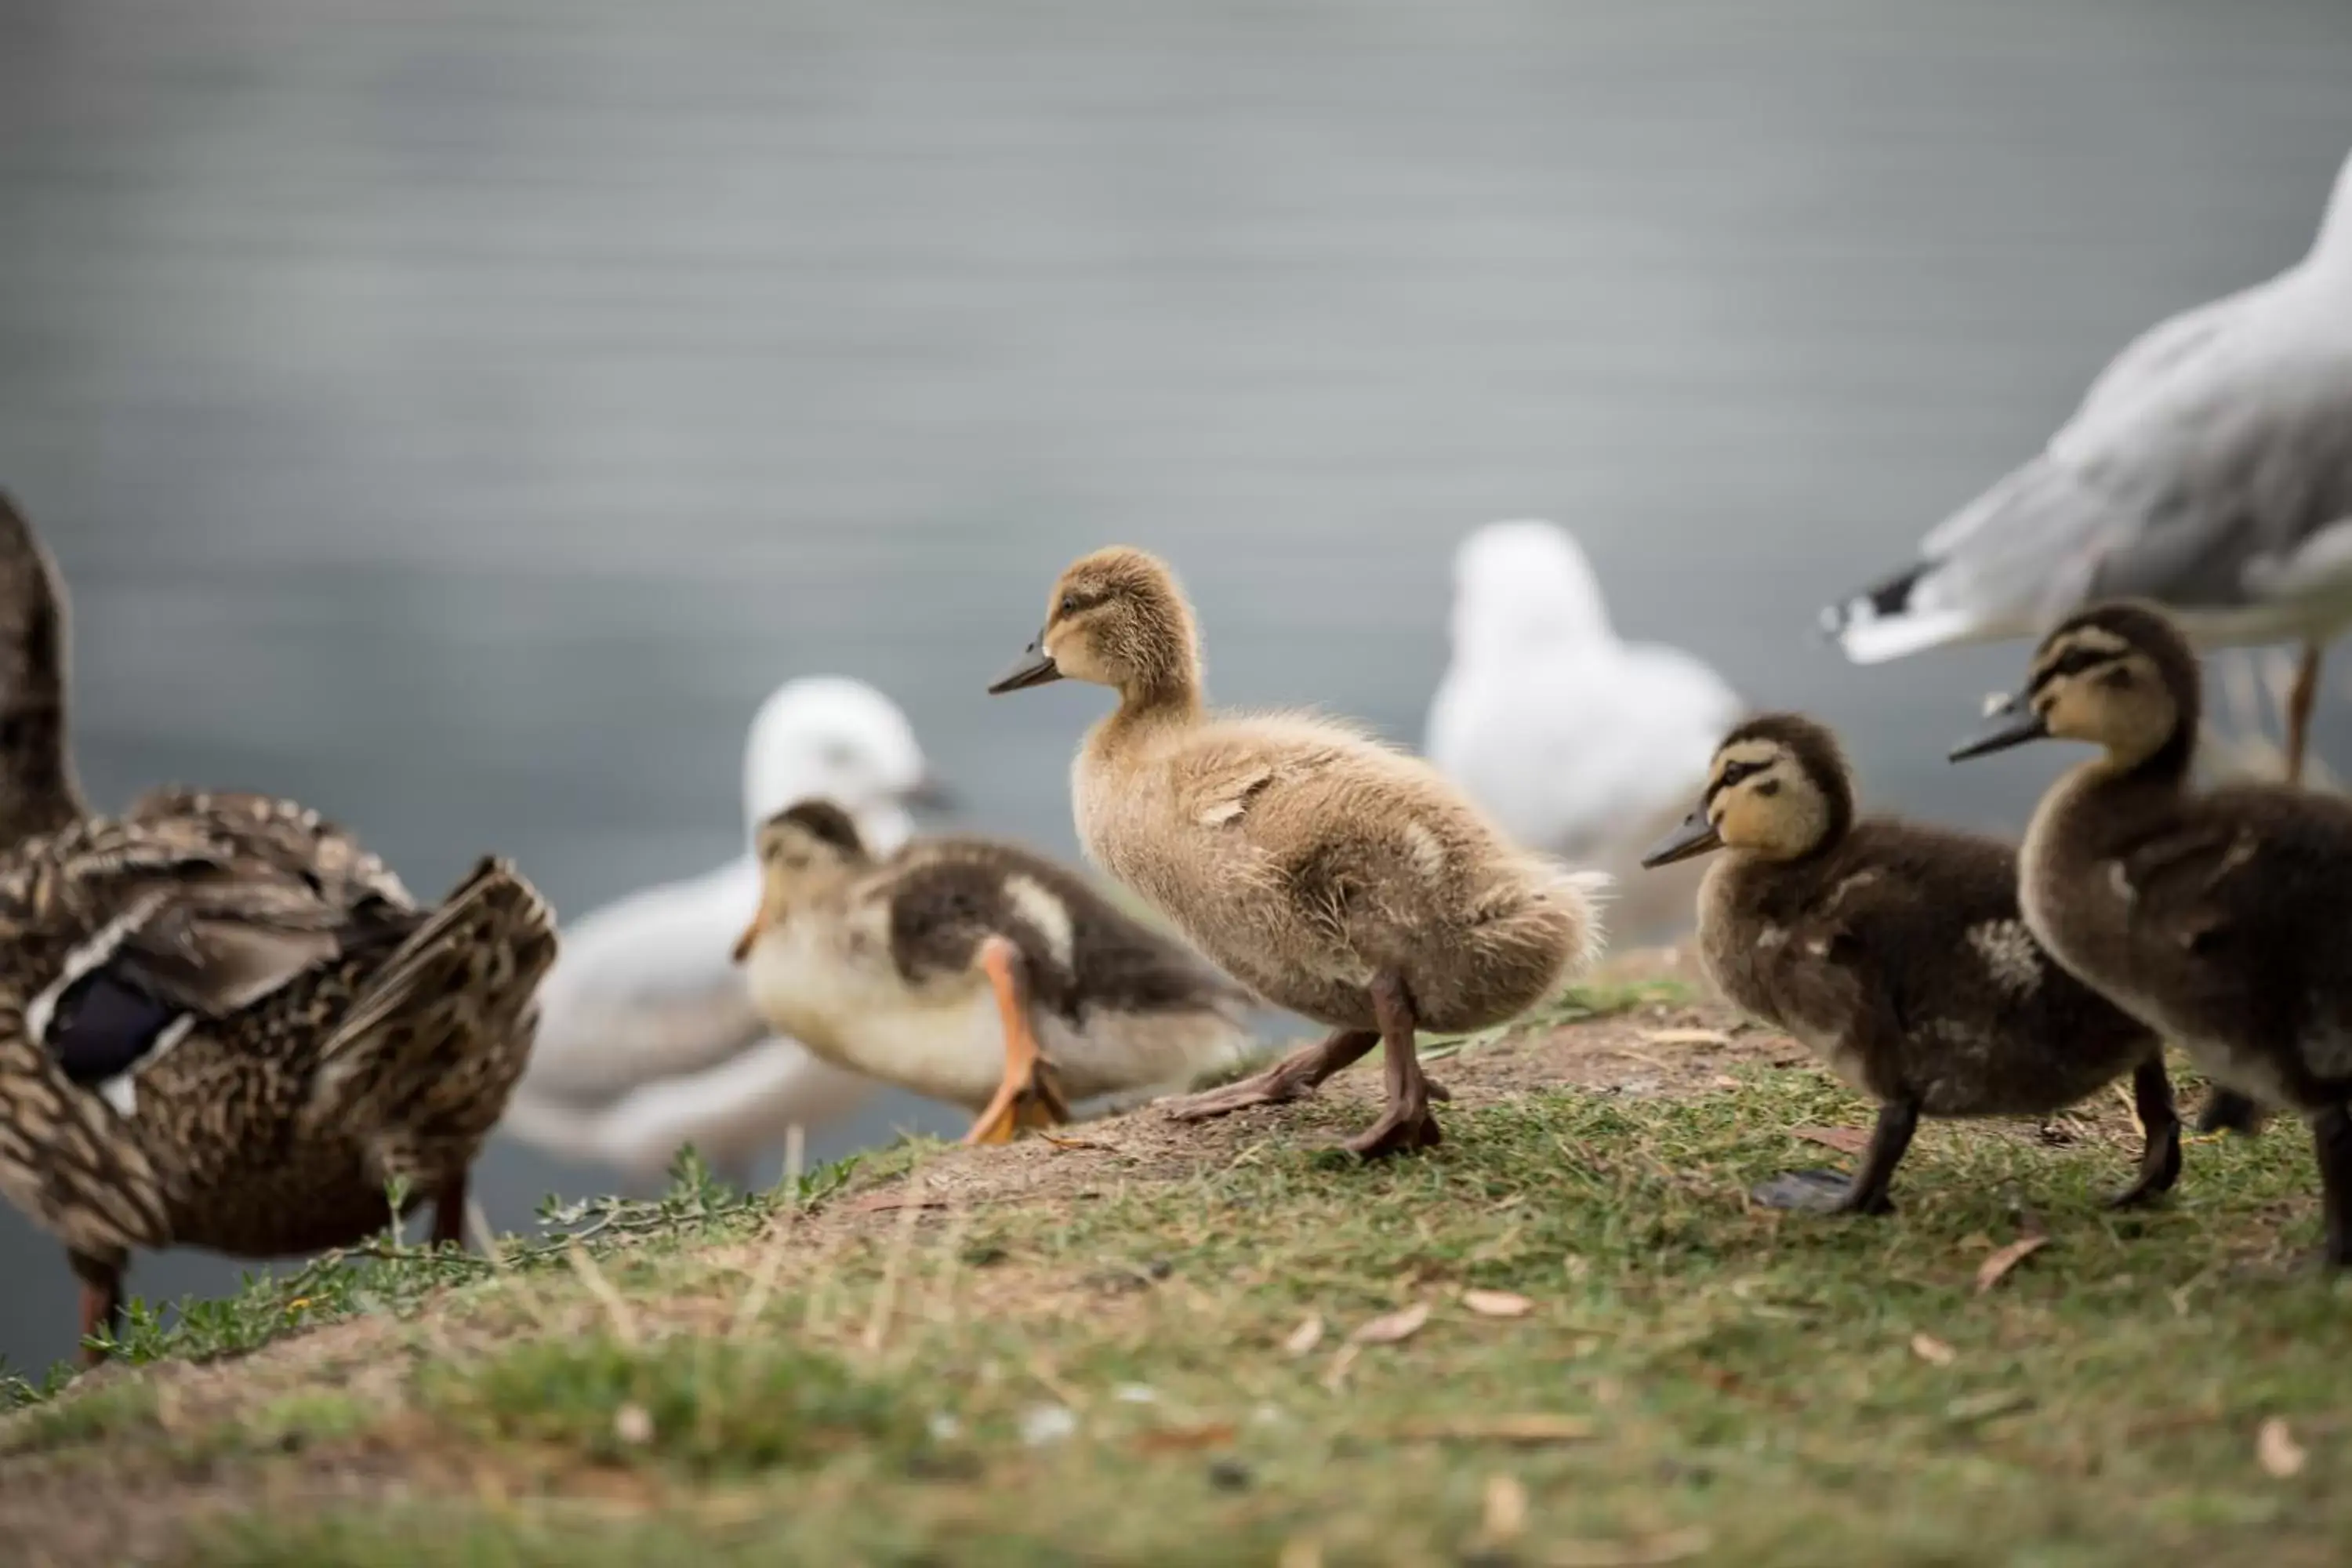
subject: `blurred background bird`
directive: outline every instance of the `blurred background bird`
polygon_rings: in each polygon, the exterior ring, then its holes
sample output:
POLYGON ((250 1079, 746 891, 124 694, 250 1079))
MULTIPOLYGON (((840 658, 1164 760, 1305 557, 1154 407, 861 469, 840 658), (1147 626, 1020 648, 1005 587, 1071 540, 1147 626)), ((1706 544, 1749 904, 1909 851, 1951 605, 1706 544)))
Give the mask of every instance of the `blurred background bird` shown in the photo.
POLYGON ((2352 157, 2346 158, 2307 254, 2272 279, 2169 318, 2136 339, 2097 377, 2079 408, 2037 455, 1930 531, 1911 567, 1823 612, 1823 624, 1851 658, 1869 664, 1948 644, 2037 635, 2075 607, 2102 599, 2139 596, 2164 602, 2202 644, 2301 643, 2301 661, 2283 697, 2285 776, 2300 778, 2325 645, 2352 621, 2352 157))
POLYGON ((562 952, 542 986, 539 1040, 503 1129, 559 1155, 605 1163, 643 1177, 659 1174, 688 1143, 720 1174, 747 1187, 754 1161, 782 1145, 791 1127, 820 1131, 860 1106, 873 1080, 829 1065, 767 1027, 730 956, 738 934, 761 904, 761 876, 748 837, 772 814, 806 798, 829 800, 849 813, 868 842, 895 848, 910 834, 909 805, 943 801, 905 715, 885 695, 861 681, 826 676, 783 684, 762 704, 751 727, 743 764, 746 852, 713 871, 635 892, 564 926, 562 952))
POLYGON ((1738 694, 1703 660, 1677 647, 1619 639, 1591 565, 1571 534, 1547 521, 1521 520, 1489 523, 1468 535, 1455 552, 1450 660, 1429 712, 1425 752, 1521 844, 1613 875, 1609 917, 1613 941, 1659 935, 1688 921, 1694 872, 1631 876, 1642 849, 1688 806, 1717 744, 1744 710, 1738 694))

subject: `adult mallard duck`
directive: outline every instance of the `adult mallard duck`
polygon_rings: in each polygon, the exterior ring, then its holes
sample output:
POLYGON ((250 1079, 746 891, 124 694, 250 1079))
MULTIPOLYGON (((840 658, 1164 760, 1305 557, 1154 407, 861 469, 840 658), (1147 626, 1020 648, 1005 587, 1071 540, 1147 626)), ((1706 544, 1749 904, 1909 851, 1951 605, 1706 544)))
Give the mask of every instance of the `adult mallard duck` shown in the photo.
POLYGON ((2146 1140, 2137 1180, 2114 1201, 2119 1206, 2143 1202, 2171 1187, 2180 1168, 2179 1131, 2158 1038, 2051 961, 2020 920, 2015 851, 1996 840, 1892 818, 1856 819, 1853 786, 1840 747, 1827 728, 1797 714, 1763 714, 1740 724, 1717 747, 1701 807, 1644 858, 1648 866, 1717 852, 1700 891, 1697 940, 1708 975, 1734 1005, 1798 1037, 1851 1087, 1878 1102, 1877 1122, 1861 1167, 1850 1182, 1818 1172, 1792 1173, 1756 1191, 1768 1205, 1866 1215, 1890 1211, 1889 1184, 1922 1116, 2046 1115, 2075 1103, 2128 1073, 2146 1140))
POLYGON ((1378 1045, 1384 1045, 1389 1104, 1381 1119, 1347 1146, 1366 1156, 1434 1145, 1441 1135, 1415 1047, 1415 1030, 1475 1031, 1517 1016, 1575 977, 1599 952, 1601 931, 1586 893, 1592 882, 1518 848, 1434 768, 1341 724, 1297 714, 1215 715, 1204 708, 1195 619, 1171 570, 1144 552, 1115 546, 1077 560, 1056 581, 1040 637, 991 690, 1010 691, 1067 677, 1114 688, 1120 705, 1088 733, 1073 768, 1076 825, 1089 857, 1173 921, 1212 958, 1265 999, 1330 1026, 1336 1033, 1243 1083, 1177 1103, 1178 1117, 1204 1117, 1299 1097, 1378 1045))
POLYGON ((551 912, 504 862, 486 859, 437 909, 418 909, 394 874, 341 828, 294 804, 255 795, 161 790, 116 820, 84 815, 63 754, 63 595, 20 516, 0 514, 0 822, 14 831, 0 857, 0 1194, 64 1241, 82 1286, 84 1337, 116 1327, 130 1251, 184 1245, 258 1258, 353 1243, 385 1223, 387 1187, 436 1202, 435 1239, 460 1237, 467 1169, 528 1058, 535 987, 555 954, 551 912))
POLYGON ((2062 964, 2184 1048, 2208 1077, 2257 1106, 2294 1110, 2311 1126, 2325 1197, 2325 1259, 2334 1267, 2352 1266, 2352 967, 2344 961, 2352 935, 2352 802, 2280 784, 2242 784, 2200 791, 2190 782, 2202 700, 2200 662, 2179 627, 2152 604, 2130 602, 2096 605, 2063 619, 2039 646, 2024 692, 2010 700, 1991 728, 1953 752, 1955 761, 2042 739, 2083 740, 2102 750, 2053 784, 2035 812, 2020 857, 2020 904, 2028 925, 2062 964))
POLYGON ((849 815, 827 802, 811 800, 783 812, 763 826, 756 842, 766 884, 759 913, 735 949, 755 1001, 772 1023, 832 1063, 976 1111, 967 1142, 1008 1142, 1022 1126, 1067 1121, 1069 1102, 1188 1085, 1203 1073, 1244 1065, 1254 1052, 1244 1021, 1250 996, 1176 940, 1144 927, 1064 867, 1013 845, 966 837, 920 838, 883 858, 870 853, 849 815))

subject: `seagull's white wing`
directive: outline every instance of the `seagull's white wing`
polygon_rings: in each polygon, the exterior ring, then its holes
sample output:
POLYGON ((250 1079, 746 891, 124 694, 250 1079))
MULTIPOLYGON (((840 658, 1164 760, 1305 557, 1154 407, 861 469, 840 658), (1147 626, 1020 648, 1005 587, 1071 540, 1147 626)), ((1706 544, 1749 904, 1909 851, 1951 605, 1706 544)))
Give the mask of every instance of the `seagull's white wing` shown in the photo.
POLYGON ((875 1080, 824 1063, 794 1041, 770 1037, 701 1072, 650 1082, 605 1105, 584 1109, 517 1096, 509 1109, 505 1129, 547 1150, 573 1158, 600 1161, 644 1177, 666 1171, 679 1149, 691 1142, 707 1163, 722 1169, 737 1167, 782 1143, 788 1128, 796 1124, 813 1132, 855 1111, 875 1091, 875 1080))
POLYGON ((757 910, 761 891, 757 869, 748 858, 700 878, 646 889, 593 911, 563 931, 562 955, 541 989, 541 1022, 520 1095, 583 1106, 604 1104, 646 1083, 698 1072, 755 1047, 771 1034, 731 958, 732 947, 757 910))

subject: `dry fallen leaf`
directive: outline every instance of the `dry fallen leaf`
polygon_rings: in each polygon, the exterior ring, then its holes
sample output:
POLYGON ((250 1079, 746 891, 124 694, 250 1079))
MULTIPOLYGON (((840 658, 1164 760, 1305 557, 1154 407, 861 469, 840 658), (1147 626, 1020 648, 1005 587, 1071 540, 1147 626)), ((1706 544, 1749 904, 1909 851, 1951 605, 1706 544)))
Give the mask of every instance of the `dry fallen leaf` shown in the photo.
POLYGON ((1475 1315, 1497 1318, 1516 1318, 1527 1315, 1533 1310, 1535 1303, 1528 1298, 1512 1292, 1471 1289, 1464 1291, 1462 1298, 1464 1305, 1475 1315))
POLYGON ((1641 1037, 1647 1043, 1662 1045, 1694 1046, 1727 1046, 1732 1043, 1729 1036, 1717 1029, 1691 1027, 1669 1028, 1641 1030, 1641 1037))
POLYGON ((1137 1447, 1143 1452, 1183 1451, 1226 1445, 1234 1439, 1236 1428, 1230 1423, 1213 1423, 1197 1426, 1160 1428, 1143 1433, 1137 1440, 1137 1447))
POLYGON ((2000 1248, 1986 1258, 1977 1272, 1975 1282, 1976 1294, 1981 1295, 1990 1290, 2023 1259, 2046 1246, 2049 1238, 2045 1236, 2028 1236, 2000 1248))
POLYGON ((1949 1343, 1920 1331, 1913 1335, 1910 1341, 1910 1349, 1919 1359, 1937 1366, 1950 1366, 1957 1361, 1957 1352, 1949 1343))
POLYGON ((1711 1533, 1703 1528, 1694 1527, 1651 1537, 1622 1542, 1572 1540, 1556 1542, 1547 1550, 1545 1561, 1558 1568, 1647 1568, 1681 1562, 1706 1552, 1712 1544, 1711 1533))
POLYGON ((1482 1525, 1483 1541, 1491 1548, 1508 1544, 1525 1532, 1528 1514, 1528 1497, 1524 1486, 1513 1476, 1499 1474, 1489 1478, 1485 1489, 1482 1525))
POLYGON ((2300 1473, 2307 1462, 2307 1451, 2296 1442, 2284 1420, 2273 1417, 2263 1420, 2259 1429, 2256 1448, 2258 1460, 2265 1473, 2276 1479, 2289 1479, 2300 1473))
POLYGON ((1378 1317, 1360 1325, 1348 1336, 1352 1345, 1396 1343, 1409 1338, 1422 1328, 1431 1313, 1427 1303, 1416 1303, 1401 1310, 1378 1317))
POLYGON ((1360 1347, 1352 1343, 1341 1346, 1332 1358, 1326 1370, 1321 1381, 1327 1391, 1337 1394, 1344 1383, 1349 1370, 1360 1352, 1360 1347))
POLYGON ((1038 1135, 1046 1142, 1060 1151, 1076 1151, 1080 1150, 1112 1151, 1115 1146, 1104 1142, 1080 1138, 1066 1138, 1041 1131, 1038 1135))
POLYGON ((1325 1330, 1325 1321, 1319 1313, 1311 1315, 1300 1322, 1283 1342, 1283 1349, 1286 1354, 1294 1357, 1303 1356, 1314 1350, 1322 1339, 1325 1330))
POLYGON ((1971 1425, 1989 1421, 2031 1408, 2034 1403, 2033 1394, 2020 1389, 1989 1390, 1955 1399, 1946 1405, 1944 1413, 1947 1419, 1958 1424, 1971 1425))
POLYGON ((634 1402, 622 1405, 615 1413, 614 1425, 615 1439, 627 1447, 641 1447, 650 1442, 655 1435, 655 1426, 650 1415, 644 1406, 634 1402))
POLYGON ((1401 1439, 1474 1442, 1486 1441, 1530 1446, 1582 1441, 1594 1436, 1593 1422, 1584 1417, 1541 1413, 1529 1413, 1426 1420, 1405 1423, 1394 1434, 1401 1439))
POLYGON ((1823 1145, 1851 1155, 1860 1155, 1866 1150, 1871 1133, 1864 1129, 1802 1126, 1790 1130, 1792 1137, 1823 1145))

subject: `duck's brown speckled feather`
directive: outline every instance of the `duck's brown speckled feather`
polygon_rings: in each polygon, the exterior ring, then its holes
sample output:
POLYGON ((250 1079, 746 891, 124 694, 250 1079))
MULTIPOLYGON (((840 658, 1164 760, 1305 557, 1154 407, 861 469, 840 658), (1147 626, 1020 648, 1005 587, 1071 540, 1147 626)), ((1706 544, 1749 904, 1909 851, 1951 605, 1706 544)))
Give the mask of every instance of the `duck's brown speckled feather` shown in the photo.
POLYGON ((261 1258, 354 1241, 384 1222, 383 1184, 404 1178, 420 1189, 463 1171, 495 1122, 530 1049, 532 991, 554 953, 553 917, 533 890, 502 862, 485 861, 438 910, 418 911, 393 876, 340 829, 296 805, 251 795, 152 795, 124 819, 89 819, 0 856, 0 1192, 81 1253, 116 1257, 131 1248, 188 1245, 261 1258), (137 1068, 128 1111, 63 1073, 27 1023, 74 953, 126 921, 131 928, 109 963, 194 1020, 183 1037, 137 1068))

